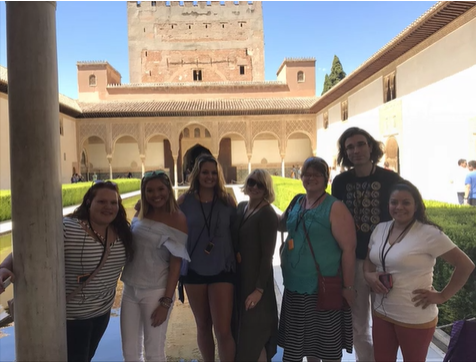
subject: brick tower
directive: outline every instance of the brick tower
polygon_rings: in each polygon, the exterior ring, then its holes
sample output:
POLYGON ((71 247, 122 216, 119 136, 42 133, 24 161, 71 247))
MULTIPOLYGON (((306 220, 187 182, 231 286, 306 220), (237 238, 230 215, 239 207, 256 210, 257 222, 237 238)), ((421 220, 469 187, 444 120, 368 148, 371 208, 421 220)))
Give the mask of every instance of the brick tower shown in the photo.
POLYGON ((128 34, 130 83, 195 82, 264 81, 264 41, 262 7, 261 2, 250 3, 246 1, 233 2, 229 1, 224 2, 214 1, 208 2, 143 1, 139 2, 128 2, 128 34))

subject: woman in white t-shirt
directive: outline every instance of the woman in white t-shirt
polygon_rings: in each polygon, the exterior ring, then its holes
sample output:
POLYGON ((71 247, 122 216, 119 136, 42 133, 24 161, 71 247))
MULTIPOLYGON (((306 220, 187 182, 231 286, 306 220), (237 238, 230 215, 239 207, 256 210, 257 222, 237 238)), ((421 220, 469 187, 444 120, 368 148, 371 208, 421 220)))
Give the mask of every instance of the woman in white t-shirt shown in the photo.
POLYGON ((396 361, 398 346, 402 351, 404 361, 425 361, 430 343, 436 327, 438 315, 437 305, 445 302, 463 287, 474 268, 473 262, 441 231, 440 227, 428 220, 421 194, 415 186, 407 181, 402 181, 392 188, 389 204, 389 212, 394 220, 379 224, 373 232, 370 239, 368 255, 364 265, 364 277, 374 292, 373 315, 373 336, 375 361, 396 361), (449 282, 441 292, 433 289, 433 268, 438 256, 454 267, 454 271, 449 282))

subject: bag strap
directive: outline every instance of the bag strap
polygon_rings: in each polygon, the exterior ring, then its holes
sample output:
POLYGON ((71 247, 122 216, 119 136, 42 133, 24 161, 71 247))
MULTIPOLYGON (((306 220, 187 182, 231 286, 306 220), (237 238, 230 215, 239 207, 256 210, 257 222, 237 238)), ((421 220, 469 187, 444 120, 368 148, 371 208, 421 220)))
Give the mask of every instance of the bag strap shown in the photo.
POLYGON ((322 273, 321 275, 319 264, 317 262, 313 248, 308 234, 307 229, 305 225, 305 221, 304 219, 302 223, 303 227, 305 236, 312 255, 313 257, 318 275, 319 278, 322 277, 322 273))
POLYGON ((283 220, 278 224, 278 228, 281 234, 281 248, 283 247, 284 243, 284 232, 286 232, 286 220, 289 214, 300 197, 306 195, 301 193, 294 196, 290 203, 284 212, 282 218, 285 220, 283 220), (281 223, 284 223, 283 228, 279 227, 281 223))
POLYGON ((66 303, 70 302, 88 283, 97 275, 104 265, 108 257, 110 250, 111 245, 106 239, 103 255, 100 262, 92 274, 90 275, 86 281, 81 284, 66 297, 66 303))

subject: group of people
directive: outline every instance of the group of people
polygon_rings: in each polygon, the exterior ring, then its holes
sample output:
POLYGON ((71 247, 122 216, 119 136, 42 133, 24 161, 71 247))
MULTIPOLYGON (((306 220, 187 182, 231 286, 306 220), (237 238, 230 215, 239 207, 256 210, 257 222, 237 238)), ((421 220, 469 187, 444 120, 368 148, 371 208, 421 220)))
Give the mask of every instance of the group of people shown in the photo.
MULTIPOLYGON (((437 305, 445 302, 463 286, 475 265, 425 214, 425 207, 418 189, 396 173, 377 166, 383 154, 383 145, 364 130, 354 127, 345 131, 339 139, 338 163, 348 169, 332 179, 332 195, 326 192, 331 170, 323 159, 314 156, 304 161, 300 176, 306 193, 295 197, 284 214, 277 216, 271 205, 275 198, 272 179, 265 169, 255 169, 247 176, 242 190, 250 199, 236 204, 234 198, 227 193, 220 164, 210 154, 198 157, 190 174, 190 189, 176 200, 169 177, 162 171, 145 172, 141 185, 141 198, 131 225, 127 219, 117 187, 113 182, 97 182, 92 186, 75 212, 64 219, 68 361, 90 361, 107 326, 119 275, 124 284, 121 312, 121 329, 123 356, 126 361, 165 361, 165 337, 178 283, 184 286, 196 322, 198 346, 204 361, 215 361, 215 346, 221 361, 270 361, 280 345, 283 349, 283 361, 299 361, 306 357, 310 361, 334 361, 342 359, 342 350, 352 351, 354 346, 358 361, 395 361, 399 346, 406 361, 424 361, 437 321, 437 305), (279 251, 285 287, 279 319, 275 293, 272 262, 278 229, 289 232, 279 251), (447 286, 441 292, 432 288, 433 266, 439 256, 454 266, 454 272, 447 286), (336 277, 339 307, 323 307, 324 291, 336 277), (369 326, 373 317, 372 334, 369 326)), ((0 283, 15 272, 11 254, 0 265, 0 283)))
POLYGON ((459 205, 467 205, 476 206, 476 160, 472 160, 468 162, 464 159, 458 159, 458 167, 454 175, 455 179, 450 181, 454 184, 457 194, 459 205))

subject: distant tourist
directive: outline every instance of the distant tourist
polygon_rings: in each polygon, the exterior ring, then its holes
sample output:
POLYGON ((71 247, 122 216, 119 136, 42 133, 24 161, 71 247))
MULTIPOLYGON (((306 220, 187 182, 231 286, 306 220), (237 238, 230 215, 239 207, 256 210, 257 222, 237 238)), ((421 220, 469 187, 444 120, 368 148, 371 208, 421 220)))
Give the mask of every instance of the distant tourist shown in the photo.
POLYGON ((446 302, 463 287, 474 268, 473 262, 441 231, 440 227, 428 220, 421 194, 415 186, 407 181, 402 181, 392 187, 389 199, 389 211, 393 220, 381 223, 375 228, 370 238, 368 255, 364 265, 364 276, 375 295, 373 306, 373 322, 372 329, 375 358, 376 362, 396 361, 398 348, 402 351, 404 362, 425 361, 438 319, 438 305, 446 302), (432 288, 433 276, 433 269, 436 259, 440 257, 454 268, 448 283, 440 292, 432 288))
POLYGON ((95 171, 92 177, 93 182, 96 182, 98 178, 97 174, 96 173, 95 171))
POLYGON ((133 176, 132 172, 129 172, 127 176, 127 178, 130 178, 128 179, 133 178, 133 176))
POLYGON ((370 331, 370 289, 364 278, 363 271, 364 260, 367 256, 368 246, 371 233, 380 222, 391 220, 388 210, 388 203, 391 186, 401 180, 400 176, 396 173, 377 166, 384 153, 384 147, 382 143, 376 140, 365 130, 355 127, 351 127, 342 134, 338 141, 338 154, 337 163, 348 170, 336 176, 332 184, 332 195, 344 202, 354 218, 357 235, 355 282, 354 286, 357 292, 357 297, 352 311, 354 343, 357 361, 365 362, 374 361, 372 339, 370 331))
POLYGON ((467 165, 467 161, 464 159, 459 159, 457 168, 452 176, 450 183, 452 183, 455 191, 457 195, 458 202, 461 206, 464 202, 464 196, 466 187, 465 186, 466 177, 468 173, 467 165))
POLYGON ((468 167, 470 171, 467 175, 465 179, 465 185, 464 204, 474 206, 476 206, 476 161, 474 160, 468 162, 468 167))

